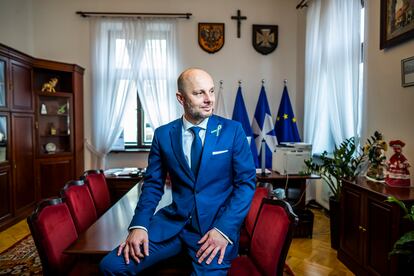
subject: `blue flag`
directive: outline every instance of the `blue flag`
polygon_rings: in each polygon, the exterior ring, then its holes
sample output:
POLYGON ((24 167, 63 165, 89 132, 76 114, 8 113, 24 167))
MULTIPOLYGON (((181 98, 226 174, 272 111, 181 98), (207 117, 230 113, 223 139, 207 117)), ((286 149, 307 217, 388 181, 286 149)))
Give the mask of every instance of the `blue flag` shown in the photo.
POLYGON ((242 93, 241 87, 239 86, 237 93, 234 107, 232 117, 232 119, 241 123, 246 135, 249 142, 250 147, 252 154, 256 167, 258 167, 259 166, 256 145, 253 139, 253 134, 245 105, 243 98, 242 93))
POLYGON ((275 132, 279 143, 284 142, 300 142, 301 140, 297 127, 296 120, 293 111, 288 93, 287 87, 285 84, 276 120, 275 127, 275 132))
POLYGON ((262 164, 262 157, 265 161, 265 168, 272 169, 272 154, 276 148, 277 142, 276 136, 274 130, 273 123, 268 103, 264 86, 262 86, 256 108, 252 125, 252 129, 254 134, 256 147, 259 154, 259 161, 260 167, 262 164), (262 149, 262 141, 264 140, 264 145, 264 149, 262 149), (264 153, 264 158, 263 155, 263 151, 264 153))

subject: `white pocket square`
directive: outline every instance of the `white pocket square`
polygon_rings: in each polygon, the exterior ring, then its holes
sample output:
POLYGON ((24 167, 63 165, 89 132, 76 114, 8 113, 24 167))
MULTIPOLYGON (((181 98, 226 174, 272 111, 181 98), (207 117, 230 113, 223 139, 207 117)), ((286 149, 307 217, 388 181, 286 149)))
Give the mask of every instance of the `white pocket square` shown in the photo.
POLYGON ((212 155, 216 155, 221 154, 228 152, 228 150, 224 150, 220 151, 214 151, 213 150, 212 155))

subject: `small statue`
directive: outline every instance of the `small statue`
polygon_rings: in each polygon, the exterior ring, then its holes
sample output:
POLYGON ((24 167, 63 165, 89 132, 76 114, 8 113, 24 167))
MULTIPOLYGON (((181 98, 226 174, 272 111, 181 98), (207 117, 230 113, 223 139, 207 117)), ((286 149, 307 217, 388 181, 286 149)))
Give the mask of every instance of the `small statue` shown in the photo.
POLYGON ((56 84, 57 86, 58 80, 57 78, 51 78, 49 81, 49 82, 43 84, 41 91, 43 92, 47 92, 54 93, 56 92, 55 88, 56 84))
POLYGON ((385 178, 385 171, 386 167, 385 162, 386 158, 384 153, 387 149, 387 143, 383 139, 382 133, 375 131, 374 136, 370 142, 369 140, 369 144, 365 145, 364 151, 367 152, 368 156, 369 163, 367 173, 367 177, 375 181, 383 182, 385 178))
POLYGON ((394 140, 389 142, 390 147, 392 147, 395 153, 391 157, 387 162, 387 175, 385 180, 388 185, 393 186, 410 186, 410 173, 408 169, 410 166, 407 159, 402 153, 402 149, 405 145, 404 141, 398 140, 394 140))

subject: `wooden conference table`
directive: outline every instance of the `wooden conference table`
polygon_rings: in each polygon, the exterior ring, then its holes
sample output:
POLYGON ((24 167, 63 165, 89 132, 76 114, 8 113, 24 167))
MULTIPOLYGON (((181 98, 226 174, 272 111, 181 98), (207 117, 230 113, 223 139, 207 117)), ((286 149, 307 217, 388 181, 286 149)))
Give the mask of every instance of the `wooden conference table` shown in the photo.
MULTIPOLYGON (((141 191, 143 180, 141 180, 107 211, 93 224, 70 246, 64 252, 64 253, 78 256, 78 262, 81 267, 82 275, 98 275, 98 265, 100 261, 104 256, 115 248, 124 241, 128 234, 128 227, 132 219, 141 191)), ((157 208, 157 210, 171 203, 171 189, 169 185, 166 185, 164 194, 157 208)))

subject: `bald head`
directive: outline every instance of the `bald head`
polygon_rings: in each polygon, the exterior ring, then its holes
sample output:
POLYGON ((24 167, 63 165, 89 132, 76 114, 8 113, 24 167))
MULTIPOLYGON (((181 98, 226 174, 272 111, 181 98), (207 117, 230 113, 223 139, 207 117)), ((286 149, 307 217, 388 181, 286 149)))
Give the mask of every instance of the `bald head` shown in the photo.
POLYGON ((211 76, 205 71, 201 69, 197 68, 189 68, 187 69, 181 73, 177 80, 177 83, 178 91, 182 93, 186 92, 189 88, 189 84, 197 83, 201 78, 208 79, 212 81, 213 81, 211 76))

